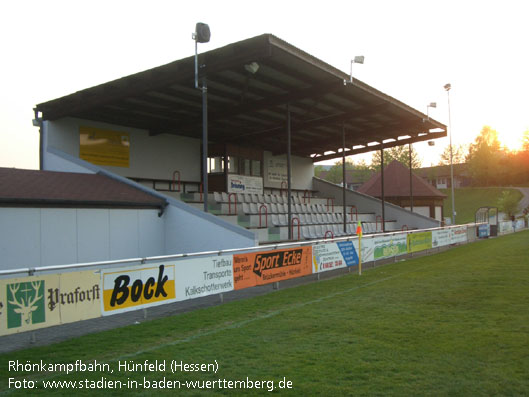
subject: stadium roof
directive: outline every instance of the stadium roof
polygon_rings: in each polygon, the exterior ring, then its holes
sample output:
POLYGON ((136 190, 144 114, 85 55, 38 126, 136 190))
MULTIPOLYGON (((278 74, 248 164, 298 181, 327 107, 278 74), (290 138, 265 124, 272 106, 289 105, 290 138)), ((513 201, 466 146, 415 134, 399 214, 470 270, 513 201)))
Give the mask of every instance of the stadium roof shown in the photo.
POLYGON ((61 207, 107 208, 154 208, 163 209, 167 205, 164 200, 123 183, 100 174, 91 174, 64 172, 43 171, 8 168, 0 168, 0 206, 61 207))
MULTIPOLYGON (((446 136, 446 126, 397 100, 355 79, 350 83, 348 75, 271 34, 266 34, 199 54, 200 73, 207 75, 209 136, 209 141, 216 143, 235 143, 254 147, 259 146, 276 154, 286 153, 286 108, 288 103, 291 112, 292 154, 312 158, 318 161, 342 156, 342 124, 345 128, 347 155, 372 151, 382 148, 377 144, 385 140, 384 147, 392 147, 446 136)), ((37 105, 36 112, 41 112, 43 120, 54 120, 65 117, 74 117, 149 130, 151 135, 167 133, 202 138, 202 96, 200 90, 195 89, 194 76, 194 55, 171 63, 77 92, 70 95, 37 105)))
MULTIPOLYGON (((384 193, 385 197, 410 197, 410 192, 409 177, 410 173, 408 168, 398 161, 394 160, 384 168, 384 193)), ((433 198, 446 198, 447 196, 431 185, 422 178, 412 173, 412 189, 414 197, 433 198)), ((358 189, 358 192, 366 194, 375 197, 381 197, 381 173, 379 172, 374 175, 358 189)))

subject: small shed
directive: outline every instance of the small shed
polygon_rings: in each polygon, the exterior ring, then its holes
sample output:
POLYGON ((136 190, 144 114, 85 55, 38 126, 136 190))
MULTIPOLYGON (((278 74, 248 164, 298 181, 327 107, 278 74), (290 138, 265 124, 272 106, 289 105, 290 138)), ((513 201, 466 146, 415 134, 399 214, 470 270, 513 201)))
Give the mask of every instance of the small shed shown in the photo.
MULTIPOLYGON (((410 169, 398 161, 395 160, 384 168, 384 200, 409 210, 413 205, 413 212, 442 221, 444 216, 443 211, 443 201, 447 196, 421 178, 412 172, 411 175, 411 185, 412 187, 410 195, 410 169)), ((357 190, 362 193, 381 199, 382 195, 381 173, 379 172, 374 175, 357 190)))

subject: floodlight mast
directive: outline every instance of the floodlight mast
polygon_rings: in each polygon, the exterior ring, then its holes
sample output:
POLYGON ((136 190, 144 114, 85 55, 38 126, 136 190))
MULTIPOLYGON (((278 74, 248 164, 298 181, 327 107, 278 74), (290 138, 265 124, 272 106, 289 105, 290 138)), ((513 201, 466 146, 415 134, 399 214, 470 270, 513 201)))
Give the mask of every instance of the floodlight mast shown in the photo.
MULTIPOLYGON (((202 184, 203 188, 204 212, 208 212, 208 171, 207 167, 208 151, 208 140, 207 97, 207 81, 205 75, 202 79, 202 87, 199 86, 198 79, 198 43, 205 43, 209 42, 211 34, 208 24, 198 23, 196 25, 195 31, 192 35, 193 40, 195 41, 195 88, 200 89, 202 93, 202 116, 203 122, 202 145, 202 184)), ((203 68, 206 65, 202 65, 203 68)))
POLYGON ((450 171, 451 177, 450 175, 451 181, 452 215, 452 225, 455 225, 455 219, 456 215, 455 206, 454 185, 453 168, 453 160, 452 137, 451 117, 450 106, 450 97, 449 92, 451 88, 451 83, 444 84, 444 89, 446 90, 448 99, 448 106, 449 124, 449 128, 450 134, 449 132, 450 148, 450 171))

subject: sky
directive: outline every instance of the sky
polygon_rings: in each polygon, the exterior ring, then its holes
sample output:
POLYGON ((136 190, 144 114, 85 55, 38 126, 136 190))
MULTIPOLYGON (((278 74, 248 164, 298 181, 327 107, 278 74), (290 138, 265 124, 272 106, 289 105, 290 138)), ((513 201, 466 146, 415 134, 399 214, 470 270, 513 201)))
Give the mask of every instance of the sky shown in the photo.
MULTIPOLYGON (((157 0, 27 1, 19 0, 0 3, 0 160, 0 167, 38 169, 39 143, 38 128, 32 126, 33 112, 35 105, 96 85, 187 57, 194 53, 194 43, 191 37, 196 22, 206 22, 211 28, 211 42, 199 45, 202 52, 265 33, 271 33, 316 57, 348 73, 351 59, 357 55, 365 55, 365 64, 354 64, 352 76, 424 113, 429 103, 436 102, 437 107, 428 109, 432 118, 449 126, 448 95, 443 86, 449 82, 452 87, 450 94, 451 131, 453 144, 470 144, 486 124, 498 131, 500 141, 512 149, 519 145, 523 132, 529 129, 529 59, 527 21, 529 5, 526 1, 501 0, 385 1, 380 0, 356 1, 269 0, 264 2, 238 1, 165 1, 157 0)), ((434 148, 424 143, 414 145, 424 166, 437 165, 439 154, 449 141, 448 137, 436 141, 434 148)))

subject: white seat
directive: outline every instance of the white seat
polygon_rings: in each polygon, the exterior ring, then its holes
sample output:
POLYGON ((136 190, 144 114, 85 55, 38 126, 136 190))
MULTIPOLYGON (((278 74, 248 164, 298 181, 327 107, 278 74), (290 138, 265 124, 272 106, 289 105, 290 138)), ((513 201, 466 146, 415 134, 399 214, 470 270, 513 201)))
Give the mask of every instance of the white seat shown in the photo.
POLYGON ((328 230, 323 226, 325 225, 316 225, 315 228, 316 233, 317 237, 317 238, 321 239, 324 238, 326 230, 328 230))
POLYGON ((225 192, 221 192, 222 200, 222 202, 227 203, 228 203, 229 199, 228 198, 228 194, 225 192))
POLYGON ((281 221, 280 223, 279 216, 276 214, 272 214, 271 217, 272 224, 275 226, 281 226, 281 221))
POLYGON ((259 210, 259 209, 256 203, 250 203, 250 208, 253 214, 258 214, 259 210))
POLYGON ((301 229, 301 233, 303 238, 306 239, 311 239, 313 238, 310 232, 310 227, 312 226, 302 226, 301 229))
POLYGON ((280 225, 285 226, 289 225, 288 224, 288 220, 286 215, 284 214, 279 214, 278 216, 280 224, 280 225))
POLYGON ((264 202, 267 203, 272 203, 271 198, 272 197, 268 194, 264 194, 263 197, 264 195, 264 202))
POLYGON ((245 214, 251 214, 251 209, 248 203, 243 202, 242 205, 244 215, 245 214))
POLYGON ((284 200, 282 196, 280 195, 276 195, 275 198, 276 196, 276 200, 278 204, 283 204, 284 202, 284 200))
POLYGON ((277 204, 273 203, 268 204, 270 205, 270 212, 275 214, 279 213, 279 212, 277 204))
POLYGON ((236 195, 238 203, 242 203, 247 202, 245 199, 243 194, 241 193, 237 193, 236 195))
POLYGON ((220 192, 214 192, 214 199, 216 203, 222 203, 223 199, 222 201, 222 196, 220 192))
POLYGON ((311 239, 317 239, 318 237, 317 230, 316 232, 316 227, 315 225, 311 225, 310 227, 309 225, 309 234, 311 239))
POLYGON ((333 232, 335 236, 343 236, 347 233, 344 233, 343 229, 343 225, 335 224, 334 224, 332 228, 333 232))

